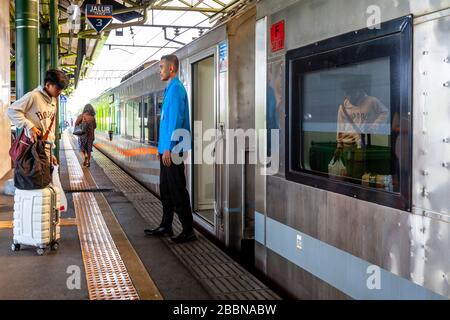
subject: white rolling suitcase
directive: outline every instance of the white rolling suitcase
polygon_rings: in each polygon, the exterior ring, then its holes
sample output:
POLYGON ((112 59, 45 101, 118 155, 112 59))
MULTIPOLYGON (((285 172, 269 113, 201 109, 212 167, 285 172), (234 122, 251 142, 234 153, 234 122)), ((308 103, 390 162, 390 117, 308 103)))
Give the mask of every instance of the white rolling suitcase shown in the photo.
POLYGON ((58 242, 60 238, 60 197, 58 188, 51 185, 44 189, 32 190, 24 190, 16 189, 14 200, 14 232, 13 243, 11 247, 12 251, 19 251, 21 245, 27 245, 37 247, 36 251, 38 255, 43 255, 45 249, 49 246, 53 250, 58 249, 58 242))

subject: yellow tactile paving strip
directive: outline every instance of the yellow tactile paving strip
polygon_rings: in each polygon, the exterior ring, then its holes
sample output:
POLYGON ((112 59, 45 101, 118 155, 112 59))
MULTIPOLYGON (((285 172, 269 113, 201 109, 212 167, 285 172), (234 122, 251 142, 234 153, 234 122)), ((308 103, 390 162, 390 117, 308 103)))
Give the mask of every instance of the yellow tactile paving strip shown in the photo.
POLYGON ((76 219, 72 218, 64 218, 60 219, 60 226, 62 227, 77 226, 77 222, 76 219))
MULTIPOLYGON (((73 193, 73 201, 78 223, 78 230, 88 285, 89 296, 91 300, 137 300, 139 297, 117 248, 110 234, 95 198, 92 193, 73 193)), ((81 167, 73 150, 70 150, 70 143, 66 135, 63 140, 68 167, 71 189, 76 190, 85 189, 91 187, 85 178, 81 167)))
MULTIPOLYGON (((77 226, 76 219, 70 218, 61 218, 60 221, 60 226, 62 227, 77 226)), ((0 229, 12 229, 13 227, 13 221, 0 221, 0 229)))
POLYGON ((0 221, 0 229, 9 229, 13 228, 13 221, 0 221))
POLYGON ((156 285, 151 278, 149 273, 131 244, 117 219, 111 209, 108 202, 103 195, 99 193, 95 193, 94 196, 101 211, 110 233, 117 247, 126 266, 128 272, 141 300, 162 300, 163 298, 156 285))

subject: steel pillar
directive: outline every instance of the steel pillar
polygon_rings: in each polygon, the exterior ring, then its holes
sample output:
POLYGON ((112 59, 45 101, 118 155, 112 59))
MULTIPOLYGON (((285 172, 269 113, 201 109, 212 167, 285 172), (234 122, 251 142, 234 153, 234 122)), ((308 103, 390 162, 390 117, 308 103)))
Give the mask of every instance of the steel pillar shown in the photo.
MULTIPOLYGON (((59 67, 59 56, 58 21, 58 0, 50 0, 50 50, 51 64, 51 68, 58 69, 59 67)), ((54 151, 59 163, 60 140, 61 136, 60 129, 60 120, 59 103, 59 99, 57 99, 57 112, 55 120, 55 143, 56 147, 54 151)))
POLYGON ((50 54, 50 23, 49 25, 50 14, 49 1, 41 1, 41 10, 40 31, 39 46, 40 44, 40 83, 43 84, 45 76, 46 71, 50 68, 51 59, 50 54))
POLYGON ((16 95, 17 99, 21 98, 24 95, 35 88, 39 85, 39 70, 38 49, 39 45, 38 41, 39 37, 39 5, 38 0, 15 0, 16 34, 16 95))
POLYGON ((49 25, 47 24, 41 24, 40 29, 40 37, 39 41, 40 51, 40 83, 43 85, 44 80, 46 71, 50 68, 51 59, 50 54, 50 38, 49 25))
POLYGON ((59 54, 58 31, 59 33, 58 26, 58 0, 50 0, 50 25, 51 53, 51 67, 54 68, 59 68, 59 54))

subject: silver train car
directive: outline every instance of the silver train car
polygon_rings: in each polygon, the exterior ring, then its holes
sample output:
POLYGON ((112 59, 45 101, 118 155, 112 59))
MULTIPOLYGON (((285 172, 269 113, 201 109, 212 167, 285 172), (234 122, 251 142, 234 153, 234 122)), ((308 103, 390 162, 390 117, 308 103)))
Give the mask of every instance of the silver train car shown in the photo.
MULTIPOLYGON (((248 6, 200 38, 176 52, 181 62, 180 78, 188 91, 194 141, 186 171, 196 223, 233 251, 246 251, 250 246, 254 265, 265 277, 291 296, 300 299, 448 299, 450 293, 450 128, 450 0, 261 0, 248 6), (205 154, 216 161, 194 161, 205 154), (237 131, 245 135, 235 146, 237 131), (221 161, 237 158, 242 161, 221 161)), ((159 79, 159 68, 157 64, 138 73, 93 101, 100 123, 95 145, 154 192, 158 194, 159 164, 156 155, 159 117, 164 86, 159 79)))

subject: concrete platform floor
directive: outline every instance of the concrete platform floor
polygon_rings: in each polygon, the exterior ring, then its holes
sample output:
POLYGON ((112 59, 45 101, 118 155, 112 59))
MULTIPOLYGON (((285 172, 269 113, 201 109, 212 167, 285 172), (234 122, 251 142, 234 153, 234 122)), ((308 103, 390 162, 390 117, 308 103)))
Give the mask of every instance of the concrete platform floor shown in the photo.
MULTIPOLYGON (((13 236, 13 229, 0 229, 0 300, 19 299, 48 300, 73 300, 88 299, 87 287, 78 235, 76 227, 61 227, 61 239, 59 251, 46 251, 45 256, 37 256, 34 247, 24 247, 20 252, 12 252, 10 248, 13 236), (72 270, 80 270, 80 289, 71 290, 67 285, 68 279, 70 284, 74 284, 69 277, 74 274, 72 270)), ((2 193, 0 197, 0 221, 13 221, 13 196, 6 196, 2 193)), ((62 218, 75 217, 72 203, 69 198, 67 212, 62 214, 62 218)), ((12 178, 12 171, 0 181, 2 187, 8 178, 12 178)))
MULTIPOLYGON (((0 299, 78 300, 89 299, 89 296, 77 227, 61 227, 61 236, 60 247, 58 251, 47 251, 44 256, 37 256, 34 249, 30 247, 24 247, 20 252, 12 252, 10 248, 12 240, 12 228, 0 228, 0 299), (80 270, 80 289, 69 288, 73 282, 73 270, 80 270)), ((121 192, 114 190, 114 186, 100 167, 93 161, 89 170, 99 188, 109 190, 102 193, 119 224, 116 234, 122 232, 131 245, 164 299, 176 300, 205 300, 212 299, 210 295, 160 239, 146 238, 143 233, 146 223, 133 206, 121 192)), ((13 197, 0 194, 0 221, 12 221, 13 215, 13 197)), ((60 176, 63 187, 66 191, 70 190, 70 184, 64 150, 61 150, 61 157, 60 176)), ((123 260, 127 267, 137 263, 129 260, 132 255, 127 247, 116 243, 123 260)), ((71 192, 66 192, 68 203, 68 211, 62 214, 62 218, 75 218, 71 192)), ((13 177, 11 172, 0 180, 0 190, 7 179, 13 177)), ((100 193, 96 193, 96 198, 101 208, 100 193)), ((133 281, 140 282, 139 275, 134 275, 133 281)))
MULTIPOLYGON (((106 199, 122 229, 149 273, 164 299, 173 300, 208 300, 212 298, 202 286, 167 247, 161 239, 145 237, 143 230, 148 227, 147 223, 136 210, 130 201, 118 190, 116 190, 114 185, 105 173, 105 172, 95 161, 93 157, 89 171, 92 177, 100 190, 111 190, 101 192, 106 199)), ((79 162, 82 163, 81 157, 79 156, 79 162)), ((62 178, 62 180, 68 181, 69 179, 62 178)))

